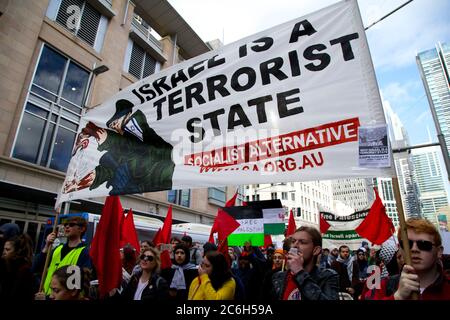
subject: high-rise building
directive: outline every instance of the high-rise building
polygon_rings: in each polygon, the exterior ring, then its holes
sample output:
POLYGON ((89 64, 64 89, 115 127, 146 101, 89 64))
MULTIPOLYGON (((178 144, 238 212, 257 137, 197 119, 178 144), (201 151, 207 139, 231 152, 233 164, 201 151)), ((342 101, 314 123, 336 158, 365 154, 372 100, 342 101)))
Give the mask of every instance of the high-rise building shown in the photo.
POLYGON ((435 48, 419 53, 416 58, 423 83, 425 87, 429 102, 430 108, 434 108, 439 126, 444 136, 449 154, 450 154, 450 43, 438 43, 435 48))
POLYGON ((374 199, 373 186, 371 179, 356 178, 358 179, 340 179, 331 181, 332 185, 332 189, 333 199, 341 202, 352 208, 356 211, 362 210, 368 208, 372 203, 374 199))
POLYGON ((377 188, 380 198, 386 209, 386 213, 392 221, 395 227, 399 227, 399 221, 396 201, 394 196, 392 180, 391 178, 374 178, 373 180, 374 184, 377 188))
POLYGON ((438 226, 438 222, 437 215, 440 209, 449 205, 447 186, 446 175, 442 173, 444 169, 441 151, 439 147, 429 147, 425 148, 412 149, 412 157, 416 173, 422 209, 422 215, 437 226, 438 226))
MULTIPOLYGON (((0 223, 15 222, 36 241, 48 218, 54 216, 55 199, 64 179, 83 110, 94 107, 133 83, 160 70, 209 51, 208 47, 171 5, 168 1, 152 0, 38 0, 34 1, 0 1, 0 66, 0 216, 0 223)), ((135 215, 150 216, 160 219, 164 218, 170 204, 173 204, 173 222, 185 222, 211 224, 219 207, 236 192, 236 187, 178 190, 121 196, 123 208, 132 208, 135 215)), ((81 199, 64 206, 73 212, 101 213, 104 198, 96 199, 81 199)))
MULTIPOLYGON (((421 209, 419 199, 419 195, 416 178, 414 172, 414 168, 409 151, 404 151, 406 152, 394 153, 393 156, 401 195, 405 218, 412 217, 419 217, 421 214, 421 209)), ((389 135, 392 149, 398 149, 408 147, 409 143, 408 135, 398 116, 392 109, 388 101, 383 100, 383 106, 385 113, 388 126, 389 135)), ((397 208, 393 194, 391 194, 392 190, 392 179, 388 178, 389 179, 378 179, 378 187, 382 189, 380 196, 384 202, 392 198, 393 202, 389 202, 390 206, 390 210, 394 223, 398 220, 398 215, 397 208), (390 188, 383 188, 384 186, 388 187, 387 181, 391 180, 390 188), (382 198, 385 193, 386 198, 382 198)))

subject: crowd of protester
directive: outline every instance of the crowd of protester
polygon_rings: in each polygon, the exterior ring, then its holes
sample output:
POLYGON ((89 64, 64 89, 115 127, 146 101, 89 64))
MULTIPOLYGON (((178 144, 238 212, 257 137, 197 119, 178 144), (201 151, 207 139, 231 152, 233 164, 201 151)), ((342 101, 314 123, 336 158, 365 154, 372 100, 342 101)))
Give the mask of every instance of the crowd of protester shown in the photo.
MULTIPOLYGON (((322 248, 322 237, 319 231, 312 227, 301 227, 284 240, 282 249, 272 245, 261 248, 248 243, 241 247, 230 247, 225 251, 212 243, 206 243, 201 247, 193 245, 192 238, 187 235, 181 239, 171 238, 171 266, 162 267, 160 248, 149 241, 142 241, 139 248, 133 248, 129 243, 120 250, 122 265, 122 279, 120 286, 101 298, 120 301, 135 300, 175 301, 198 300, 271 301, 276 300, 409 300, 416 294, 421 299, 450 299, 449 257, 443 254, 442 239, 437 229, 428 220, 415 218, 407 221, 406 226, 412 261, 410 265, 405 264, 400 234, 392 237, 380 246, 371 246, 365 241, 355 251, 346 245, 335 248, 322 248)), ((21 233, 17 225, 9 223, 0 226, 0 244, 2 251, 0 262, 0 298, 28 301, 33 300, 99 300, 97 273, 89 255, 89 245, 81 240, 87 226, 83 218, 74 217, 64 225, 67 242, 52 248, 56 235, 52 233, 48 235, 43 250, 37 254, 33 254, 31 237, 21 233), (77 266, 81 272, 81 286, 70 286, 70 266, 77 266), (47 250, 51 250, 47 272, 41 280, 47 250)))

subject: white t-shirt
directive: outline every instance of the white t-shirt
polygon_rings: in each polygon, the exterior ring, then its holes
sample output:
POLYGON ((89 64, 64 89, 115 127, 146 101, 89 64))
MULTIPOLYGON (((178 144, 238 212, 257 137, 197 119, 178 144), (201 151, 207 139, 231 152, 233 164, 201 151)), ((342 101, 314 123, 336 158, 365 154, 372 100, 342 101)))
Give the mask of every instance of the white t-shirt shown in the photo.
POLYGON ((142 282, 139 280, 137 288, 134 296, 134 300, 141 300, 142 293, 146 286, 147 286, 148 282, 149 281, 142 282))

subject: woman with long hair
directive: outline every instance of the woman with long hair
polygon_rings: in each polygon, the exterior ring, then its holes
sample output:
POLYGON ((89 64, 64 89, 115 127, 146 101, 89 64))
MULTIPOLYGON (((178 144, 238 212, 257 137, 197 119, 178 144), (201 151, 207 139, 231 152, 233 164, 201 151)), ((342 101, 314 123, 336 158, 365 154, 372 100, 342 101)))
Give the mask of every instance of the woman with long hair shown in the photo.
POLYGON ((168 286, 166 281, 159 275, 161 262, 159 251, 155 248, 150 247, 150 248, 144 250, 140 257, 140 263, 141 271, 140 271, 132 276, 128 284, 122 293, 123 300, 144 300, 148 301, 155 300, 166 300, 168 296, 168 286))
POLYGON ((189 290, 188 300, 233 300, 235 295, 236 283, 232 276, 228 263, 222 253, 215 251, 211 251, 206 254, 198 270, 199 276, 193 280, 189 290))
POLYGON ((162 270, 161 275, 165 278, 169 285, 169 294, 170 298, 179 301, 183 301, 187 300, 189 287, 194 278, 198 275, 197 268, 194 264, 190 263, 190 251, 186 245, 180 243, 180 244, 175 245, 173 252, 174 256, 171 268, 169 268, 162 270))
POLYGON ((26 233, 9 239, 5 242, 2 255, 0 261, 0 300, 6 299, 28 301, 33 300, 33 274, 31 270, 32 262, 32 240, 26 233))

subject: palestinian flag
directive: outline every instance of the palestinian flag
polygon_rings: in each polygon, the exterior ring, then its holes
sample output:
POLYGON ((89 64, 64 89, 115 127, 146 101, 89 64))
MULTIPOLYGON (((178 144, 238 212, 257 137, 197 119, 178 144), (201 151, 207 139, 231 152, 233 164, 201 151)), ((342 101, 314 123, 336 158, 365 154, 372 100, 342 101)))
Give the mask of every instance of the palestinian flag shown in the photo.
POLYGON ((285 212, 280 200, 276 200, 269 200, 250 202, 247 203, 247 206, 251 206, 262 210, 264 222, 264 235, 283 235, 286 227, 285 222, 285 212))
POLYGON ((322 235, 323 241, 323 248, 327 248, 331 249, 340 247, 341 245, 345 245, 349 246, 351 250, 357 250, 361 245, 362 241, 366 241, 368 240, 360 236, 355 230, 359 226, 369 213, 369 209, 358 211, 349 215, 338 215, 325 210, 320 210, 321 220, 329 225, 329 228, 321 231, 327 231, 322 235))
POLYGON ((223 210, 235 219, 241 225, 228 236, 228 246, 243 246, 245 242, 250 241, 252 246, 264 246, 264 221, 262 209, 254 206, 246 206, 223 207, 223 210))

